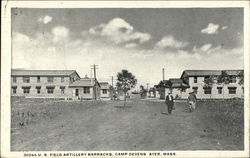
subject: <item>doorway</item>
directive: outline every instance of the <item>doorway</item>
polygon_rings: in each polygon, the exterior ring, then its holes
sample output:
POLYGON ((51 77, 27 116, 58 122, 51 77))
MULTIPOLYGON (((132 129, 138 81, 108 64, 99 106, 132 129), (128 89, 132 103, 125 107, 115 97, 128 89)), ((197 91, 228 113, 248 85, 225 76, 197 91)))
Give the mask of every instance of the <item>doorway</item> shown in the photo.
POLYGON ((75 96, 79 96, 79 89, 75 89, 75 96))

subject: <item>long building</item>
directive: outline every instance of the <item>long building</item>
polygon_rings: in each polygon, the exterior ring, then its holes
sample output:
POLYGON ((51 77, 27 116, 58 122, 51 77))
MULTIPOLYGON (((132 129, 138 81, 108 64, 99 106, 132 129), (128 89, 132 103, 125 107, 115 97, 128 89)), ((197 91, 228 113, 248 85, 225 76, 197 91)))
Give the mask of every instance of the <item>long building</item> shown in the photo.
POLYGON ((164 99, 168 92, 172 92, 173 95, 180 98, 185 99, 187 98, 190 92, 192 92, 196 93, 197 98, 204 99, 209 99, 236 98, 240 98, 244 97, 244 85, 239 84, 240 79, 239 74, 244 70, 184 70, 180 78, 161 81, 156 87, 160 95, 160 99, 164 99), (226 72, 227 76, 228 74, 229 79, 228 83, 224 84, 218 83, 218 78, 222 73, 222 71, 226 72), (205 80, 212 76, 214 80, 214 83, 210 86, 206 86, 205 80))
POLYGON ((95 83, 95 79, 86 77, 85 78, 81 78, 78 73, 74 70, 29 70, 13 69, 11 72, 11 96, 17 96, 29 98, 60 98, 69 100, 72 99, 100 99, 100 85, 96 79, 95 83))

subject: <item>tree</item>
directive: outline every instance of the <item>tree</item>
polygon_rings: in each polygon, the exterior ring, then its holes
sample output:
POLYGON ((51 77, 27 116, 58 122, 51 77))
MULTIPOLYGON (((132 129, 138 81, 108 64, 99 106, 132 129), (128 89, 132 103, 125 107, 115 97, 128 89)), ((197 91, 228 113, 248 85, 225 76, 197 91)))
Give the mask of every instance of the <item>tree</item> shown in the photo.
MULTIPOLYGON (((205 77, 204 84, 205 82, 204 88, 210 88, 212 92, 212 89, 212 87, 215 82, 215 77, 214 76, 210 76, 206 78, 205 77)), ((212 93, 211 91, 210 95, 210 99, 212 94, 212 93)))
POLYGON ((109 86, 109 94, 111 98, 111 100, 112 100, 116 99, 114 98, 115 92, 115 88, 113 86, 109 86))
POLYGON ((141 85, 140 88, 140 93, 141 99, 145 99, 147 94, 147 90, 145 89, 143 85, 141 85))
POLYGON ((116 85, 118 89, 119 90, 123 92, 124 94, 124 107, 126 103, 127 93, 131 88, 134 88, 137 83, 137 80, 134 75, 127 70, 123 70, 117 74, 117 81, 116 85))
POLYGON ((242 100, 244 96, 244 70, 241 70, 238 75, 239 79, 239 83, 238 81, 239 85, 241 85, 243 92, 242 100))
POLYGON ((244 70, 241 70, 238 75, 239 79, 239 83, 240 85, 244 85, 244 70))
POLYGON ((230 82, 230 77, 227 73, 226 71, 222 71, 221 75, 218 76, 217 82, 218 84, 222 84, 223 86, 222 90, 223 96, 223 101, 224 99, 224 88, 225 84, 229 84, 230 82))

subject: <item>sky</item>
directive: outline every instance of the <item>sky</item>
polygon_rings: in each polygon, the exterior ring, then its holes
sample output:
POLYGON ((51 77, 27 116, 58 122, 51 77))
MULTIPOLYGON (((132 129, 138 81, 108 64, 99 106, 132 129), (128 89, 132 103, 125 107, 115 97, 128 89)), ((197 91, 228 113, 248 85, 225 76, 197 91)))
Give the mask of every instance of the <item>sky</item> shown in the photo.
POLYGON ((192 69, 196 70, 233 69, 243 69, 244 54, 243 37, 243 8, 81 8, 77 9, 63 8, 64 9, 12 8, 12 68, 27 69, 37 69, 76 70, 81 77, 88 76, 93 77, 93 71, 90 66, 94 64, 98 65, 97 74, 97 80, 111 82, 111 76, 115 77, 122 69, 126 69, 134 74, 138 81, 138 85, 146 85, 148 82, 150 88, 163 79, 162 68, 165 68, 165 79, 174 78, 179 78, 184 70, 192 69))

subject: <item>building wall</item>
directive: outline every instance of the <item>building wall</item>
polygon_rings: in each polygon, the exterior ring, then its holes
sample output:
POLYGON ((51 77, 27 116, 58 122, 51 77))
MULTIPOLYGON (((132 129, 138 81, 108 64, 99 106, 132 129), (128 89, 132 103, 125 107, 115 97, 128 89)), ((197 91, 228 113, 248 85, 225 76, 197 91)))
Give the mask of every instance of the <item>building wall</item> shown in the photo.
POLYGON ((236 78, 236 83, 232 83, 226 84, 224 85, 224 89, 222 84, 216 84, 218 83, 213 84, 211 92, 211 94, 205 94, 203 88, 205 84, 204 81, 204 77, 197 77, 197 83, 194 83, 194 77, 189 77, 189 86, 191 87, 185 90, 187 91, 182 94, 182 98, 187 98, 189 94, 189 92, 193 92, 193 87, 198 87, 196 96, 198 97, 196 98, 202 98, 207 99, 212 98, 219 99, 223 98, 223 92, 224 94, 224 98, 232 98, 236 97, 240 98, 243 97, 243 91, 242 86, 238 84, 239 80, 239 78, 236 78), (229 87, 236 87, 236 94, 229 94, 228 86, 229 87), (217 87, 222 87, 222 94, 218 94, 218 90, 217 87))
POLYGON ((79 87, 75 88, 70 88, 70 89, 72 92, 72 97, 75 99, 93 99, 94 97, 93 91, 93 87, 90 87, 90 93, 84 93, 83 87, 79 87), (78 93, 79 93, 77 97, 76 94, 76 89, 78 89, 78 93))
POLYGON ((159 98, 160 100, 160 91, 156 91, 156 98, 159 98))
MULTIPOLYGON (((93 87, 89 87, 90 89, 90 93, 84 93, 84 87, 70 87, 70 90, 72 94, 72 98, 75 100, 83 99, 90 100, 95 99, 95 96, 93 87), (78 96, 76 96, 76 89, 78 89, 78 96)), ((96 95, 97 99, 100 99, 100 87, 97 86, 97 91, 96 95)))
POLYGON ((108 89, 107 90, 106 88, 107 92, 106 94, 103 93, 103 89, 101 89, 100 92, 100 97, 103 98, 110 98, 110 93, 108 89))
POLYGON ((205 94, 203 88, 205 84, 204 81, 204 77, 197 77, 197 83, 194 83, 194 77, 189 77, 189 84, 190 88, 186 89, 185 91, 181 92, 180 89, 175 88, 173 89, 165 88, 165 98, 169 91, 171 91, 173 96, 175 97, 177 95, 181 97, 183 99, 187 99, 189 95, 190 92, 193 92, 193 87, 198 87, 196 96, 197 96, 198 99, 223 99, 223 98, 227 99, 236 97, 238 98, 242 98, 244 95, 243 91, 242 86, 238 84, 239 80, 239 78, 236 78, 236 83, 232 83, 226 84, 224 85, 224 89, 222 84, 216 84, 218 83, 213 84, 211 91, 211 94, 205 94), (236 94, 229 94, 229 90, 228 87, 236 87, 236 94), (218 94, 218 90, 217 87, 222 87, 222 94, 218 94))
POLYGON ((12 96, 22 96, 36 98, 64 98, 71 97, 72 95, 71 91, 68 86, 70 82, 70 76, 64 77, 64 82, 61 82, 61 77, 54 77, 53 82, 49 83, 47 80, 47 77, 43 76, 40 77, 40 82, 37 82, 37 76, 34 76, 30 77, 30 82, 28 83, 24 83, 23 81, 23 77, 21 76, 17 76, 16 79, 16 83, 13 82, 13 77, 11 77, 11 86, 17 87, 15 95, 13 92, 11 87, 11 92, 12 96), (46 86, 54 86, 54 92, 51 94, 47 93, 47 89, 46 86), (30 86, 30 93, 23 93, 23 89, 21 88, 24 86, 30 86), (39 95, 37 92, 36 86, 37 86, 41 86, 41 90, 39 95), (61 91, 60 87, 63 86, 65 87, 64 94, 61 93, 61 91))

